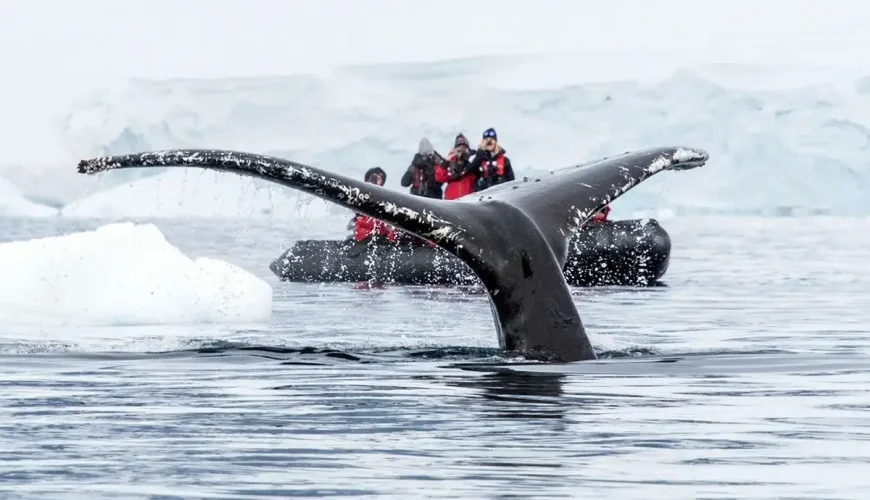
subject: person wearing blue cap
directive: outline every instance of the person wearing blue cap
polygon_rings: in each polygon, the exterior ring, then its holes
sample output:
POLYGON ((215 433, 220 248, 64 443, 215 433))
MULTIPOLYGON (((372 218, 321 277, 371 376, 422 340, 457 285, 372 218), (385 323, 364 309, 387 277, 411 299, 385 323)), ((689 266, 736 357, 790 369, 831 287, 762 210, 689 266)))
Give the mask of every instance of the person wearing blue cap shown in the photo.
POLYGON ((506 155, 506 150, 499 145, 497 134, 494 128, 488 128, 483 133, 480 145, 470 167, 480 172, 475 191, 481 191, 498 184, 513 181, 515 177, 510 160, 506 155))

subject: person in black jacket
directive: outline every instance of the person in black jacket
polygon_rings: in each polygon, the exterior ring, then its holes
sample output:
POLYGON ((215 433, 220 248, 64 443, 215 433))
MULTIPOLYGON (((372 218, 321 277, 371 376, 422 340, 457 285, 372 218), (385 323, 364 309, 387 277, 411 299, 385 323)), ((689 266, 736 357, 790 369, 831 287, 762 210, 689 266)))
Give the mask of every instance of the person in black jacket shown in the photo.
POLYGON ((489 128, 483 132, 480 146, 472 161, 471 168, 479 169, 479 176, 475 191, 481 191, 498 184, 509 182, 514 180, 514 174, 510 160, 505 154, 505 149, 499 145, 496 131, 492 128, 489 128))
POLYGON ((435 175, 436 167, 443 163, 441 156, 437 153, 429 140, 424 137, 419 141, 418 151, 415 155, 410 165, 401 180, 402 187, 410 187, 410 193, 416 195, 438 199, 442 199, 442 191, 441 184, 436 182, 435 175))

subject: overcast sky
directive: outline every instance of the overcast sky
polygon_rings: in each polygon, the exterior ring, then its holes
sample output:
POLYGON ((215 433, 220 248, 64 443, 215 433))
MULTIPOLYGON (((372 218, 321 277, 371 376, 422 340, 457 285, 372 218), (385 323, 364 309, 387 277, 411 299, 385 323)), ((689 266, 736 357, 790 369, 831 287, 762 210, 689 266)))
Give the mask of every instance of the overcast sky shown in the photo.
POLYGON ((341 64, 432 60, 490 54, 565 53, 565 72, 582 68, 581 75, 597 74, 603 63, 617 68, 620 76, 689 63, 726 61, 833 62, 868 65, 870 3, 858 0, 654 0, 437 0, 430 2, 413 0, 0 0, 0 145, 8 154, 24 137, 41 135, 50 115, 65 112, 71 97, 127 78, 210 77, 273 75, 314 71, 341 64))
POLYGON ((477 55, 584 50, 671 50, 673 58, 746 59, 758 58, 804 60, 836 58, 843 60, 868 60, 870 3, 854 0, 733 0, 723 1, 687 0, 440 0, 429 2, 414 0, 151 0, 0 0, 0 59, 5 79, 30 80, 36 76, 87 82, 109 77, 211 77, 292 73, 345 63, 426 60, 477 55))

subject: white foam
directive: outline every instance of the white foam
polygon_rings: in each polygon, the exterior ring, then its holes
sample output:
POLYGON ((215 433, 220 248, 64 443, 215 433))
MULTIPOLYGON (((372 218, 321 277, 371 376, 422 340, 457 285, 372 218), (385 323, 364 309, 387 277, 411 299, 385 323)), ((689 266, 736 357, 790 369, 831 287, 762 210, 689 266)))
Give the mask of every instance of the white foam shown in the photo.
POLYGON ((59 236, 0 244, 0 274, 4 278, 0 291, 0 323, 8 325, 85 326, 216 323, 256 323, 270 320, 272 304, 272 289, 268 283, 240 268, 223 261, 203 257, 193 260, 167 241, 156 225, 127 223, 108 224, 95 230, 59 236))
POLYGON ((202 217, 247 218, 276 215, 285 218, 300 217, 323 217, 337 213, 343 209, 317 198, 262 180, 230 174, 191 168, 172 169, 158 175, 115 186, 71 203, 64 207, 61 212, 64 217, 89 218, 143 218, 202 217))
POLYGON ((4 179, 0 177, 0 216, 27 217, 37 217, 54 216, 58 214, 58 210, 48 206, 32 202, 23 197, 20 192, 15 186, 4 179))

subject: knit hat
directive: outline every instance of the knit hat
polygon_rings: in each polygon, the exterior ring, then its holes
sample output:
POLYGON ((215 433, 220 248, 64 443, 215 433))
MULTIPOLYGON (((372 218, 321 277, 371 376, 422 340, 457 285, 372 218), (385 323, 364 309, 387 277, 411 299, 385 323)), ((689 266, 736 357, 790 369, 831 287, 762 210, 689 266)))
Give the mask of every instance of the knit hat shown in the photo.
POLYGON ((482 137, 485 138, 491 138, 495 140, 499 140, 497 138, 497 134, 494 128, 488 128, 483 132, 482 137))
POLYGON ((466 146, 470 146, 469 145, 467 138, 461 133, 456 136, 454 144, 454 147, 462 146, 462 145, 466 146))
POLYGON ((420 141, 418 147, 418 153, 424 156, 434 154, 435 152, 434 148, 428 138, 423 137, 420 141))

